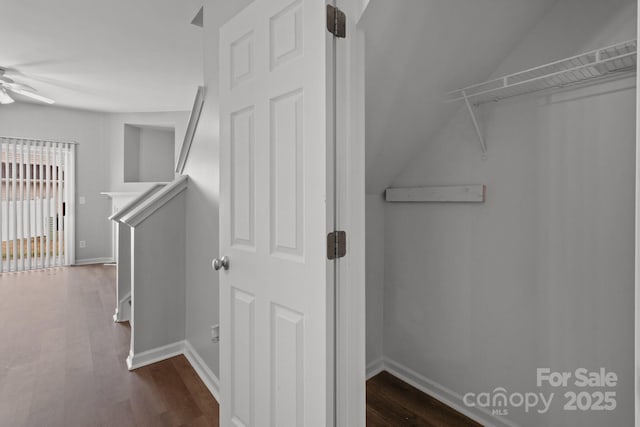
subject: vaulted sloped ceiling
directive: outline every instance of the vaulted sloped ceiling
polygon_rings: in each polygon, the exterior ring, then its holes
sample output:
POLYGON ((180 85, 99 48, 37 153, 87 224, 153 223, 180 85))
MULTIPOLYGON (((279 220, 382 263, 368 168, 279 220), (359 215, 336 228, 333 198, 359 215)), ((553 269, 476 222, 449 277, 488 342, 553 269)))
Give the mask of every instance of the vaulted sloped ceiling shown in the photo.
POLYGON ((366 121, 367 193, 381 193, 403 169, 408 162, 448 120, 461 105, 444 103, 445 92, 479 82, 489 77, 499 64, 527 34, 557 0, 371 0, 362 22, 366 35, 366 121))

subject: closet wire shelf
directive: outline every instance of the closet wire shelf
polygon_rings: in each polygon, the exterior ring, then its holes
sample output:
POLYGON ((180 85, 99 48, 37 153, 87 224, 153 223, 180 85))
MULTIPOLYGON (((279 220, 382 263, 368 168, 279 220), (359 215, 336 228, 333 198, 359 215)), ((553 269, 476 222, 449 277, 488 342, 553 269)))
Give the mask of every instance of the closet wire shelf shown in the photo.
POLYGON ((623 78, 632 74, 636 71, 637 59, 637 40, 632 40, 540 66, 454 91, 448 93, 447 101, 451 102, 465 100, 476 106, 486 103, 544 90, 557 89, 604 80, 623 78))

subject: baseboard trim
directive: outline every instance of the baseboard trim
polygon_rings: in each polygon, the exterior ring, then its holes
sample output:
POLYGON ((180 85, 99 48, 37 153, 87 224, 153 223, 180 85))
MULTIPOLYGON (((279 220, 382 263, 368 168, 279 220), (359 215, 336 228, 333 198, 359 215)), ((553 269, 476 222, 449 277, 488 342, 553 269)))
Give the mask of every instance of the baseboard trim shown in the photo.
POLYGON ((104 264, 114 263, 114 259, 110 257, 98 257, 100 258, 96 258, 80 259, 75 261, 74 265, 78 266, 83 265, 104 264))
POLYGON ((131 299, 131 292, 128 292, 119 302, 115 310, 114 317, 114 322, 123 322, 130 321, 130 317, 131 309, 124 306, 129 303, 131 299))
POLYGON ((484 408, 470 408, 463 403, 463 396, 401 364, 385 357, 380 360, 372 362, 367 368, 367 374, 373 373, 373 376, 382 371, 386 371, 410 385, 444 403, 460 413, 487 427, 522 427, 514 422, 503 417, 494 415, 484 408))
POLYGON ((216 375, 210 369, 196 350, 187 340, 184 340, 136 354, 131 354, 126 358, 127 366, 130 371, 180 355, 184 355, 200 378, 216 400, 219 402, 219 381, 216 375))
MULTIPOLYGON (((382 357, 370 363, 366 369, 366 378, 369 379, 383 371, 385 371, 438 400, 486 427, 522 427, 512 421, 492 414, 481 408, 470 408, 463 404, 463 396, 399 363, 388 358, 382 357)), ((192 345, 188 341, 184 340, 136 354, 130 354, 127 358, 127 368, 132 370, 168 359, 183 354, 207 388, 219 403, 219 380, 192 345)))
POLYGON ((184 341, 179 341, 174 343, 135 354, 130 354, 127 360, 127 366, 129 370, 134 370, 144 366, 159 362, 184 353, 185 343, 184 341))
POLYGON ((367 365, 366 370, 366 379, 368 380, 382 372, 385 368, 384 358, 380 357, 369 364, 367 365))
POLYGON ((204 361, 189 341, 185 341, 184 355, 190 363, 200 378, 216 400, 219 402, 219 389, 220 391, 219 381, 217 377, 204 361))

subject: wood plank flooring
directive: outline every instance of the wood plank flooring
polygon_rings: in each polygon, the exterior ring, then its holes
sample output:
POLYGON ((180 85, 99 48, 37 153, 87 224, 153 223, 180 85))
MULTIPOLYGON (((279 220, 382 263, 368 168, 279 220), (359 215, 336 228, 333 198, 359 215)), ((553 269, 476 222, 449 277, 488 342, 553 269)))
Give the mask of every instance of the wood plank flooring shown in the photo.
MULTIPOLYGON (((130 330, 127 324, 114 323, 112 317, 115 306, 115 267, 98 265, 16 273, 0 274, 0 426, 22 427, 155 426, 218 426, 218 404, 184 357, 180 356, 129 372, 124 362, 129 350, 130 330)), ((367 382, 367 425, 371 427, 384 426, 477 426, 479 425, 387 373, 382 373, 367 382)))
POLYGON ((432 427, 471 427, 482 426, 439 401, 427 395, 386 372, 383 372, 367 381, 366 391, 367 395, 367 427, 419 426, 432 427))
POLYGON ((126 368, 125 359, 129 350, 130 331, 128 325, 114 323, 112 317, 115 306, 115 267, 87 266, 0 275, 0 425, 13 427, 136 426, 218 426, 218 405, 185 358, 181 356, 130 372, 126 368))

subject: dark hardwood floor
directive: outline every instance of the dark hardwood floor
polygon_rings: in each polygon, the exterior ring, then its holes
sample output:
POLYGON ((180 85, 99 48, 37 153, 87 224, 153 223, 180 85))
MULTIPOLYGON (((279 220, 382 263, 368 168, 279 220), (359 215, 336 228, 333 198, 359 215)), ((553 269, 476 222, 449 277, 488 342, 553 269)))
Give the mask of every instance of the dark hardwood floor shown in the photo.
POLYGON ((386 372, 383 372, 367 381, 366 391, 367 395, 367 427, 413 426, 446 427, 453 427, 482 426, 437 400, 427 395, 386 372))
MULTIPOLYGON (((115 305, 115 267, 97 265, 18 273, 0 274, 0 426, 20 427, 155 426, 218 426, 218 404, 184 357, 180 356, 129 372, 124 364, 129 348, 130 330, 127 324, 114 323, 112 317, 115 305)), ((367 382, 367 426, 478 426, 474 422, 392 376, 383 372, 367 382)))
POLYGON ((87 266, 0 275, 0 426, 52 426, 77 427, 94 426, 218 426, 218 405, 185 358, 181 356, 130 372, 126 369, 125 360, 129 350, 130 331, 128 325, 114 323, 112 317, 115 305, 115 267, 87 266))

